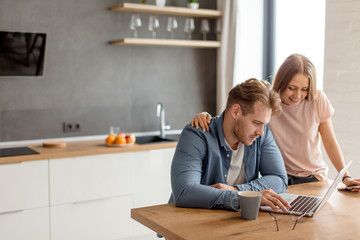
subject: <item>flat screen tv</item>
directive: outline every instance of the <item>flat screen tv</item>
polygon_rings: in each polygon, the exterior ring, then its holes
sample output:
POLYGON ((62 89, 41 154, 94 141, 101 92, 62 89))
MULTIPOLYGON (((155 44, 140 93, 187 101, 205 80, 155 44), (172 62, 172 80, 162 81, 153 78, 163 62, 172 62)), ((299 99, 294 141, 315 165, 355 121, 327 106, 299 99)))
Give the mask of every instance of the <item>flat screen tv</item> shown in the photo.
POLYGON ((18 32, 0 31, 0 76, 43 76, 44 72, 45 47, 46 43, 46 33, 22 32, 18 32))

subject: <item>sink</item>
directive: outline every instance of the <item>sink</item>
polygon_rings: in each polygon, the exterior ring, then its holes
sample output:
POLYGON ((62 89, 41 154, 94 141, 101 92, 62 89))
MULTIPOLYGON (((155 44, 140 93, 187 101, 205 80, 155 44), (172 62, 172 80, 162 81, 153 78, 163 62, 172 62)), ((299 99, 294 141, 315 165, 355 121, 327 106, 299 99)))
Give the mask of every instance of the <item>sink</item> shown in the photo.
POLYGON ((166 135, 166 137, 164 138, 159 137, 161 136, 156 135, 144 136, 140 136, 136 137, 136 143, 141 144, 151 144, 156 143, 173 142, 178 141, 180 135, 176 134, 177 135, 166 135))

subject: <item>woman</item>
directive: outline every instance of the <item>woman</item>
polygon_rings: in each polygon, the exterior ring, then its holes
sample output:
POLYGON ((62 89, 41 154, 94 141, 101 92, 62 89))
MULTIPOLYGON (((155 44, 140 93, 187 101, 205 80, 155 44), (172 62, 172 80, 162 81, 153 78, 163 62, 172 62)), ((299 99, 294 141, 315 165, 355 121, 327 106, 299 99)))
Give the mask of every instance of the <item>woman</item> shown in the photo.
MULTIPOLYGON (((275 77, 273 85, 273 89, 279 93, 282 101, 283 114, 272 117, 269 125, 276 140, 278 146, 282 154, 288 175, 288 185, 323 180, 327 178, 328 167, 322 157, 319 142, 320 135, 328 157, 338 172, 345 166, 344 157, 335 136, 332 124, 331 117, 335 111, 324 93, 316 89, 316 73, 315 68, 309 59, 304 56, 297 54, 293 54, 288 57, 280 67, 275 77)), ((207 129, 207 123, 210 122, 211 116, 207 113, 200 113, 191 121, 191 125, 197 128, 200 126, 203 130, 207 129)), ((360 185, 360 179, 352 179, 347 172, 343 177, 343 183, 347 186, 360 185)))

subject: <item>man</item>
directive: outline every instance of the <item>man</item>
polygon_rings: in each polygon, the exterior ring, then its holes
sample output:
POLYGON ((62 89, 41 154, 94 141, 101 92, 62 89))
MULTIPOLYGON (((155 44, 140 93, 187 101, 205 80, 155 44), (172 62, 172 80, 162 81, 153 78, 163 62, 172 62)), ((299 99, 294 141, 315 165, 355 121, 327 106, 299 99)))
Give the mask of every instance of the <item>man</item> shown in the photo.
POLYGON ((212 118, 209 128, 209 132, 205 132, 187 125, 182 132, 176 149, 171 168, 171 181, 173 193, 170 202, 175 202, 176 206, 185 207, 227 209, 231 209, 230 202, 232 198, 236 196, 238 191, 250 190, 262 192, 261 205, 268 205, 276 211, 276 205, 285 211, 291 206, 281 197, 277 193, 285 192, 287 188, 287 177, 283 161, 273 136, 267 124, 270 120, 271 115, 275 115, 281 113, 280 99, 277 93, 271 90, 268 82, 250 79, 234 87, 229 93, 226 109, 220 116, 212 118))

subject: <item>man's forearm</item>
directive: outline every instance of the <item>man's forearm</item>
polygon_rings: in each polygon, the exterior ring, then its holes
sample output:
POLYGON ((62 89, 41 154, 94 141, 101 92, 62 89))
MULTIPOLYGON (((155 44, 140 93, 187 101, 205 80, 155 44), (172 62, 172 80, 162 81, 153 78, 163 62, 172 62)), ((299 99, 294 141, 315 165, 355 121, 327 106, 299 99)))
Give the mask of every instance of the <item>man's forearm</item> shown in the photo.
POLYGON ((275 175, 268 175, 251 181, 245 184, 237 185, 236 187, 241 191, 262 191, 267 189, 271 189, 275 191, 277 193, 281 193, 286 192, 287 188, 286 182, 280 177, 275 175))
POLYGON ((233 190, 232 191, 228 190, 222 190, 214 188, 209 186, 198 184, 192 183, 194 184, 189 184, 182 187, 178 186, 173 186, 173 193, 176 206, 183 207, 205 208, 208 209, 231 209, 230 202, 232 197, 236 196, 237 191, 233 190))

